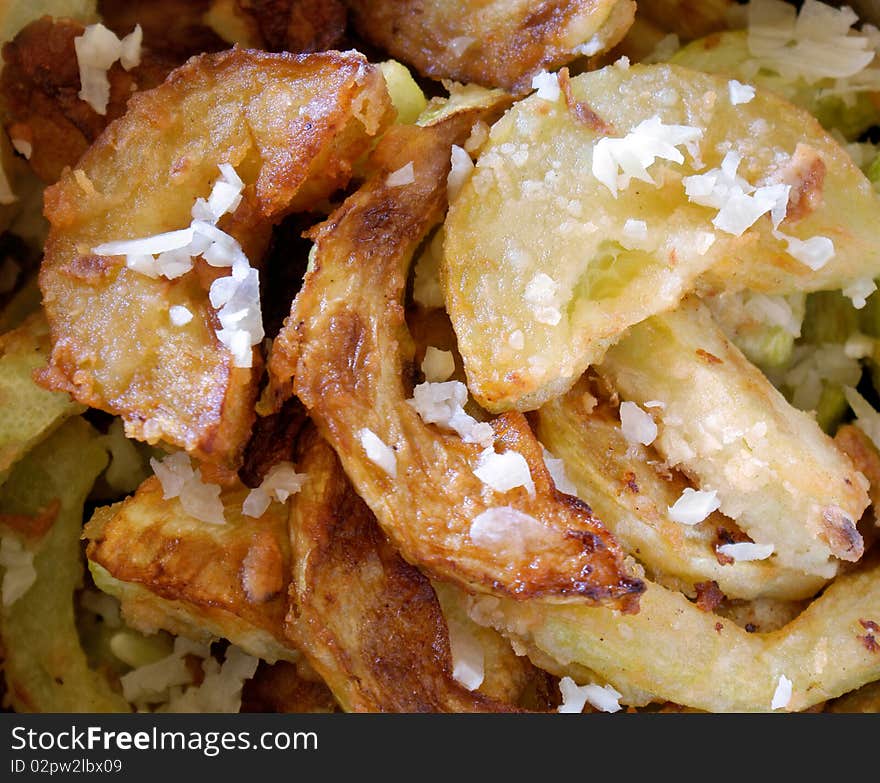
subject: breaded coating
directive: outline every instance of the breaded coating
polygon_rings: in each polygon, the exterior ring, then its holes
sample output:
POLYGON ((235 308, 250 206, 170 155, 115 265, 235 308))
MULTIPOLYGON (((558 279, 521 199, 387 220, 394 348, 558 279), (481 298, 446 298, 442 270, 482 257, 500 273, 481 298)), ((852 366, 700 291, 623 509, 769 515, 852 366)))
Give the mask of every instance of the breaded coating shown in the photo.
POLYGON ((623 36, 633 21, 636 3, 626 0, 543 0, 537 3, 524 0, 476 0, 463 4, 444 0, 429 2, 425 0, 346 0, 352 16, 352 23, 359 34, 427 77, 504 88, 520 95, 530 90, 532 77, 542 70, 554 70, 584 55, 596 55, 614 46, 623 36))
POLYGON ((130 626, 149 634, 159 629, 200 639, 225 638, 252 654, 267 660, 297 660, 298 654, 284 635, 283 625, 287 610, 287 590, 291 571, 290 550, 287 533, 287 505, 273 502, 259 519, 242 515, 242 504, 249 490, 236 481, 221 493, 226 523, 220 525, 203 522, 188 515, 177 498, 163 499, 163 488, 156 477, 151 477, 130 497, 116 505, 100 508, 85 527, 88 560, 98 586, 121 600, 123 615, 130 626))
POLYGON ((261 361, 256 354, 252 368, 234 367, 233 356, 216 335, 219 324, 206 290, 217 275, 228 275, 197 258, 195 270, 174 279, 152 278, 127 268, 124 256, 98 256, 91 250, 104 242, 151 236, 188 227, 196 198, 208 196, 220 164, 234 165, 245 186, 240 206, 218 226, 239 240, 253 267, 259 265, 272 225, 291 212, 311 205, 347 183, 354 162, 394 117, 381 72, 357 52, 304 55, 273 54, 236 49, 194 58, 171 74, 160 87, 134 96, 124 117, 110 125, 73 170, 45 192, 45 213, 51 226, 39 279, 53 342, 50 366, 39 380, 49 388, 68 391, 80 402, 123 417, 128 437, 180 446, 208 461, 238 467, 251 427, 261 361), (194 316, 186 325, 174 326, 168 317, 171 305, 184 305, 194 316))
POLYGON ((345 34, 347 18, 346 8, 340 0, 236 0, 237 7, 254 18, 263 39, 265 48, 272 51, 311 52, 340 48, 345 34))
POLYGON ((281 334, 273 343, 270 378, 277 403, 294 391, 340 457, 348 475, 404 558, 436 579, 454 582, 467 589, 522 598, 542 596, 554 601, 606 602, 634 612, 643 585, 626 567, 619 546, 583 502, 557 492, 543 463, 540 447, 522 414, 512 414, 493 420, 488 436, 498 451, 520 452, 534 482, 534 495, 521 486, 504 493, 492 491, 473 473, 484 447, 425 423, 407 400, 404 370, 411 359, 412 344, 401 307, 409 268, 415 249, 444 215, 451 145, 464 142, 474 123, 486 110, 464 109, 428 127, 396 126, 387 132, 371 157, 372 177, 311 234, 317 245, 314 263, 281 334), (383 444, 395 467, 392 475, 369 456, 364 438, 383 444), (411 167, 413 181, 399 186, 389 175, 411 167), (510 526, 495 538, 494 525, 510 526), (478 531, 484 522, 491 530, 485 537, 478 531))
POLYGON ((379 528, 372 513, 351 486, 333 450, 312 430, 304 440, 298 465, 310 478, 295 500, 291 516, 291 541, 296 572, 291 587, 291 611, 288 617, 288 633, 319 672, 347 712, 513 712, 514 707, 468 690, 452 678, 452 660, 446 623, 431 583, 420 571, 403 560, 379 528))

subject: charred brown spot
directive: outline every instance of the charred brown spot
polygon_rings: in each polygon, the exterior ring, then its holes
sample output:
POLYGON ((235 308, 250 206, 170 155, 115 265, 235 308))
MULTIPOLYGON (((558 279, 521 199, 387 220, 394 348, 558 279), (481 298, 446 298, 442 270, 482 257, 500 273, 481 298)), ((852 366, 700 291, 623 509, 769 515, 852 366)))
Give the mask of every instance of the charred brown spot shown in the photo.
POLYGON ((715 580, 694 583, 696 594, 696 606, 703 611, 708 612, 713 612, 725 600, 725 596, 715 580))
POLYGON ((808 145, 799 143, 783 175, 783 182, 791 186, 785 219, 789 222, 795 222, 809 215, 822 204, 826 165, 817 151, 808 145))
POLYGON ((872 632, 863 636, 858 637, 866 649, 871 653, 876 653, 880 652, 880 643, 878 643, 877 638, 872 632))
POLYGON ((118 257, 107 256, 92 254, 87 254, 76 256, 66 263, 60 266, 58 271, 68 277, 88 283, 101 283, 109 276, 112 271, 121 267, 122 263, 118 257))
POLYGON ((638 494, 640 490, 636 478, 635 473, 631 471, 628 471, 624 473, 622 481, 624 488, 628 491, 634 494, 638 494))
POLYGON ((841 559, 852 562, 859 560, 864 552, 864 542, 853 521, 848 518, 838 506, 827 506, 822 513, 822 530, 819 537, 827 543, 833 555, 841 559))
POLYGON ((613 135, 614 129, 612 125, 608 123, 592 109, 586 101, 578 101, 573 95, 568 67, 563 67, 558 73, 558 82, 566 103, 569 113, 576 122, 603 136, 613 135))
POLYGON ((756 625, 750 622, 745 624, 744 629, 747 633, 754 633, 758 630, 756 625))
POLYGON ((721 633, 723 629, 723 624, 720 622, 716 622, 714 628, 717 633, 721 633))
POLYGON ((723 363, 723 360, 711 353, 703 349, 697 349, 696 353, 698 356, 709 364, 717 365, 723 363))

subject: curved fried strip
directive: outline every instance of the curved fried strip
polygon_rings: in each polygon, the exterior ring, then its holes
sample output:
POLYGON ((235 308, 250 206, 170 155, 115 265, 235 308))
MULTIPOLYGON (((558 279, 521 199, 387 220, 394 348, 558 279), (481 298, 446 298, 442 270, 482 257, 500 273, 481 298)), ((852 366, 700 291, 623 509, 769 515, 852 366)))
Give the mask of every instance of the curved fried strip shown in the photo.
POLYGON ((74 592, 83 582, 83 563, 79 539, 84 503, 94 481, 107 464, 108 458, 96 432, 80 418, 70 420, 16 464, 9 481, 0 489, 0 514, 42 516, 49 508, 54 510, 48 531, 39 540, 34 551, 35 582, 25 593, 0 611, 0 632, 4 653, 3 668, 9 705, 17 712, 67 713, 72 712, 129 712, 128 703, 112 689, 104 675, 90 668, 78 634, 74 608, 74 592))
POLYGON ((45 212, 51 225, 39 281, 54 343, 49 367, 39 380, 49 388, 67 391, 80 402, 122 416, 130 437, 182 447, 204 459, 233 466, 239 462, 252 422, 259 361, 252 369, 234 367, 232 355, 216 336, 216 315, 205 290, 214 273, 201 260, 194 271, 172 280, 150 278, 125 267, 122 257, 95 256, 90 250, 105 241, 144 237, 189 226, 195 198, 207 196, 221 163, 233 164, 246 185, 241 205, 220 226, 237 238, 256 265, 273 222, 324 197, 348 181, 354 161, 394 116, 381 73, 356 52, 293 56, 236 49, 193 59, 172 73, 160 87, 133 96, 126 115, 110 125, 73 170, 45 192, 45 212), (170 324, 169 305, 185 305, 195 317, 183 327, 170 324))
POLYGON ((84 529, 89 563, 98 588, 120 599, 124 616, 131 626, 148 634, 163 629, 203 641, 224 637, 251 654, 269 661, 298 659, 298 654, 284 634, 284 620, 287 610, 287 590, 291 570, 286 505, 273 502, 259 520, 242 515, 242 502, 249 491, 238 482, 222 490, 226 524, 205 523, 186 514, 178 499, 164 499, 162 487, 155 476, 142 483, 134 495, 119 503, 98 509, 84 529))
POLYGON ((569 79, 560 71, 560 94, 552 101, 538 93, 516 103, 493 127, 473 172, 449 207, 441 270, 449 314, 453 322, 472 394, 488 411, 531 410, 568 389, 629 327, 656 313, 672 309, 694 287, 704 292, 751 289, 774 293, 842 288, 852 279, 880 275, 880 253, 870 229, 880 218, 880 200, 849 154, 808 113, 765 89, 747 103, 731 104, 727 78, 667 65, 607 66, 569 79), (740 155, 738 175, 753 185, 776 186, 777 212, 788 207, 778 229, 802 242, 819 236, 834 244, 834 256, 816 270, 789 253, 787 241, 775 237, 769 213, 738 234, 741 225, 713 224, 720 212, 687 187, 714 182, 723 159, 727 171, 740 155), (647 152, 653 133, 691 136, 665 152, 681 163, 655 158, 647 152), (629 163, 644 152, 646 168, 629 163), (783 202, 786 184, 791 187, 789 205, 783 202))
POLYGON ((792 407, 766 377, 729 341, 700 300, 689 298, 675 311, 652 317, 633 327, 607 354, 599 370, 610 379, 622 398, 641 404, 658 400, 664 405, 654 409, 659 431, 654 445, 670 464, 684 471, 701 489, 716 491, 722 513, 736 520, 755 542, 774 545, 773 558, 785 566, 821 576, 832 577, 842 561, 858 561, 865 547, 856 526, 869 502, 864 479, 811 415, 792 407))
POLYGON ((493 421, 498 446, 519 451, 527 461, 537 490, 532 498, 522 486, 507 493, 494 493, 473 474, 482 447, 425 424, 407 401, 403 378, 405 363, 412 353, 401 304, 408 270, 415 249, 444 213, 451 144, 466 137, 475 119, 467 110, 431 127, 399 126, 387 131, 373 156, 374 176, 312 233, 316 243, 315 265, 296 299, 286 326, 274 343, 269 367, 275 393, 284 397, 293 378, 295 390, 324 435, 338 453, 348 475, 404 558, 440 580, 455 582, 470 589, 520 597, 544 596, 552 600, 610 601, 634 611, 641 586, 624 565, 621 549, 581 501, 556 492, 544 467, 540 449, 524 418, 517 413, 493 421), (511 522, 497 544, 469 535, 476 516, 497 506, 511 522), (368 429, 394 452, 396 478, 370 460, 359 437, 368 429), (385 180, 408 163, 413 165, 414 182, 390 187, 385 180))
POLYGON ((869 626, 880 619, 880 564, 876 560, 859 571, 840 576, 794 620, 779 630, 764 634, 748 632, 731 622, 698 608, 679 593, 651 583, 642 597, 640 613, 626 616, 602 607, 559 606, 539 601, 522 602, 486 597, 476 598, 474 617, 566 664, 573 663, 590 668, 616 687, 636 687, 674 703, 711 712, 768 712, 781 676, 785 676, 794 684, 788 711, 800 711, 880 679, 880 648, 865 637, 873 635, 869 626))
POLYGON ((42 313, 38 312, 29 316, 21 326, 0 336, 0 485, 4 481, 12 464, 23 456, 38 442, 47 436, 66 419, 85 410, 83 406, 71 400, 67 394, 45 390, 33 382, 32 373, 45 365, 50 346, 48 326, 42 313))
POLYGON ((628 0, 547 0, 537 3, 520 0, 472 0, 465 4, 442 1, 408 0, 346 0, 355 27, 362 36, 428 77, 503 88, 522 94, 530 89, 532 76, 543 69, 554 70, 580 56, 582 44, 590 56, 609 49, 620 40, 634 20, 635 3, 628 0))
POLYGON ((312 430, 302 443, 298 467, 309 475, 307 483, 295 499, 291 511, 291 535, 294 563, 288 633, 326 682, 346 712, 508 712, 516 708, 467 689, 453 679, 448 632, 438 599, 429 581, 419 570, 404 561, 383 534, 371 512, 354 491, 331 447, 312 430))
POLYGON ((542 443, 558 458, 563 460, 567 475, 626 551, 635 556, 658 581, 680 580, 682 589, 693 596, 695 583, 713 581, 728 598, 752 599, 763 596, 785 599, 800 599, 813 596, 826 583, 825 579, 767 561, 734 561, 717 555, 715 547, 737 532, 736 523, 717 512, 695 526, 687 526, 670 520, 667 510, 690 484, 680 473, 670 471, 664 476, 658 471, 664 460, 652 449, 630 443, 622 435, 618 411, 606 402, 597 402, 585 377, 566 394, 542 406, 535 414, 536 432, 542 443))
POLYGON ((110 88, 106 115, 101 115, 88 103, 79 97, 80 77, 74 39, 83 34, 85 26, 77 21, 44 16, 28 25, 3 47, 3 66, 0 83, 4 112, 3 122, 11 138, 27 142, 32 147, 28 161, 34 172, 47 184, 57 182, 65 167, 74 165, 110 121, 122 116, 133 91, 149 89, 161 83, 174 64, 158 59, 145 51, 140 65, 127 72, 117 61, 107 72, 110 88))

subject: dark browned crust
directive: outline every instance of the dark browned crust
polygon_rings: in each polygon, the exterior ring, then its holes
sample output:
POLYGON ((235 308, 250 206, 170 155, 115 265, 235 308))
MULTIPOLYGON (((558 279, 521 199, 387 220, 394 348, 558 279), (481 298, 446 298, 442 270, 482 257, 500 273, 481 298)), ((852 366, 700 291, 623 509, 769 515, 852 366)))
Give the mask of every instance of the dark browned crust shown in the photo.
POLYGON ((191 56, 228 49, 230 45, 205 23, 204 19, 212 4, 213 0, 122 0, 98 0, 98 10, 102 23, 121 37, 128 34, 139 24, 142 29, 144 46, 177 64, 181 64, 191 56))
POLYGON ((0 79, 0 93, 5 111, 4 124, 11 137, 23 139, 31 144, 32 151, 28 162, 36 174, 47 184, 57 181, 65 167, 74 165, 109 123, 123 114, 133 91, 152 88, 161 83, 174 64, 144 51, 141 64, 128 72, 115 62, 108 71, 110 97, 106 115, 98 114, 90 104, 79 98, 80 78, 73 40, 84 33, 84 26, 73 20, 44 16, 28 25, 3 46, 4 65, 0 79))
POLYGON ((499 447, 515 447, 529 462, 537 492, 533 498, 522 487, 495 498, 472 472, 482 448, 425 424, 406 401, 410 395, 402 380, 414 350, 401 305, 413 252, 444 213, 451 144, 463 142, 477 117, 464 111, 432 127, 396 126, 386 133, 370 161, 374 175, 320 226, 310 232, 317 246, 314 264, 281 332, 274 342, 269 364, 271 389, 277 405, 294 391, 337 453, 352 481, 404 558, 438 580, 451 581, 468 589, 525 599, 539 597, 551 600, 603 602, 634 612, 644 586, 624 565, 624 554, 613 538, 582 502, 556 491, 540 457, 540 449, 523 416, 503 416, 493 422, 499 447), (468 535, 473 519, 488 507, 509 505, 534 518, 546 532, 545 539, 513 555, 474 543, 468 535), (366 427, 397 448, 397 478, 391 478, 367 459, 357 434, 366 427), (387 175, 412 162, 415 181, 400 188, 386 185, 387 175))
POLYGON ((605 29, 605 49, 612 48, 624 35, 634 19, 635 3, 628 0, 544 0, 537 2, 513 0, 494 0, 468 3, 430 2, 422 0, 346 0, 355 29, 362 37, 418 71, 422 76, 502 88, 521 95, 530 89, 532 76, 543 69, 551 71, 576 59, 573 47, 591 38, 591 32, 573 43, 564 41, 573 25, 581 26, 594 14, 602 18, 595 28, 611 18, 611 29, 605 29), (470 43, 460 51, 449 43, 470 43))
POLYGON ((614 135, 614 127, 608 123, 593 110, 586 101, 579 101, 574 97, 568 68, 564 67, 559 70, 557 77, 569 113, 576 122, 590 129, 598 134, 607 136, 614 135))
POLYGON ((317 677, 309 678, 302 675, 297 664, 282 661, 272 664, 261 661, 253 678, 245 682, 242 691, 241 713, 332 713, 341 711, 338 703, 324 682, 317 677))
POLYGON ((800 143, 796 146, 793 156, 783 172, 783 182, 791 186, 785 217, 785 222, 795 222, 804 218, 821 206, 823 199, 823 189, 827 166, 817 151, 808 145, 800 143))
POLYGON ((696 604, 702 611, 713 612, 725 601, 725 594, 720 590, 716 581, 710 579, 710 581, 695 583, 694 586, 696 593, 696 604))
POLYGON ((512 712, 518 709, 466 689, 453 679, 448 632, 440 605, 428 579, 420 571, 402 559, 376 523, 375 517, 351 486, 335 453, 312 429, 304 437, 298 464, 311 478, 296 499, 291 516, 291 543, 296 573, 290 589, 291 607, 287 625, 289 635, 348 712, 512 712))
POLYGON ((266 49, 270 51, 314 52, 340 48, 345 36, 347 17, 346 7, 339 0, 237 0, 238 7, 255 19, 266 49))
MULTIPOLYGON (((151 477, 144 482, 133 496, 116 507, 113 515, 86 524, 85 531, 87 559, 100 565, 118 580, 139 585, 160 598, 183 603, 200 614, 220 622, 242 622, 268 633, 284 646, 291 646, 284 633, 284 621, 287 611, 287 588, 291 574, 290 550, 284 513, 267 514, 259 519, 241 518, 221 526, 198 522, 182 515, 176 502, 162 500, 163 490, 157 478, 151 477), (129 519, 129 507, 147 504, 148 524, 129 519)), ((247 491, 240 486, 226 498, 227 507, 240 507, 247 491)))
POLYGON ((241 205, 220 226, 239 240, 254 266, 258 266, 272 226, 293 211, 309 208, 348 182, 354 162, 394 116, 381 71, 356 52, 304 55, 276 54, 236 49, 197 57, 172 72, 161 86, 132 96, 125 115, 109 125, 72 170, 45 191, 45 213, 51 225, 39 280, 54 345, 49 365, 37 380, 49 389, 66 391, 78 401, 124 418, 129 436, 183 448, 203 460, 239 468, 252 425, 263 358, 255 348, 253 368, 235 368, 230 354, 216 336, 216 315, 206 296, 212 278, 228 272, 197 262, 195 271, 175 280, 151 279, 126 269, 119 259, 99 259, 89 250, 102 242, 181 228, 189 223, 194 191, 203 194, 221 162, 234 162, 246 184, 241 205), (195 317, 185 329, 171 328, 166 312, 170 303, 185 304, 195 317))

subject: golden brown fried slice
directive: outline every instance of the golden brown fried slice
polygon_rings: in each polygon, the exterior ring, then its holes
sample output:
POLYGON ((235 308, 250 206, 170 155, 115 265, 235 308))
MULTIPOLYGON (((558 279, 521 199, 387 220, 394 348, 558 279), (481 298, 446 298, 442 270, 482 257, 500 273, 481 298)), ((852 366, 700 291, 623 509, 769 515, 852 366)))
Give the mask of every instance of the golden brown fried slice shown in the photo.
POLYGON ((354 26, 360 35, 426 76, 506 89, 522 94, 530 89, 532 76, 542 70, 554 70, 584 54, 594 55, 612 47, 620 40, 633 21, 636 3, 626 0, 544 0, 538 3, 515 0, 473 1, 465 4, 442 1, 408 0, 346 0, 354 26))
POLYGON ((831 713, 858 713, 873 714, 880 713, 880 681, 864 686, 831 702, 826 707, 825 711, 831 713))
POLYGON ((483 712, 512 711, 514 707, 468 690, 453 679, 449 636, 441 607, 429 580, 417 569, 403 560, 381 531, 372 513, 352 488, 332 448, 311 430, 304 439, 298 465, 310 478, 294 502, 291 513, 291 540, 294 564, 288 632, 347 712, 483 712))
POLYGON ((187 515, 177 498, 165 499, 158 478, 151 477, 129 498, 117 504, 99 509, 85 527, 84 536, 88 541, 87 556, 98 588, 120 599, 124 617, 131 626, 148 634, 161 629, 203 641, 224 637, 251 654, 272 662, 279 659, 294 660, 299 656, 283 633, 291 568, 287 524, 287 505, 273 502, 259 520, 242 515, 242 503, 249 491, 237 481, 222 490, 226 524, 210 524, 187 515))
POLYGON ((144 52, 141 65, 127 72, 117 61, 108 71, 110 94, 106 115, 99 114, 90 104, 78 97, 80 78, 74 39, 83 34, 85 28, 80 22, 44 16, 28 25, 3 47, 4 64, 0 81, 5 127, 12 139, 23 141, 31 146, 29 162, 35 173, 46 183, 56 183, 65 167, 74 165, 109 122, 123 114, 133 91, 148 89, 160 84, 173 65, 144 52))
POLYGON ((348 475, 404 558, 435 578, 471 589, 518 597, 543 596, 552 601, 607 601, 634 611, 642 584, 625 568, 620 548, 585 504, 556 492, 543 464, 540 447, 521 414, 506 415, 493 421, 494 439, 500 449, 518 451, 526 461, 536 488, 533 497, 522 486, 505 493, 492 492, 473 472, 483 448, 425 423, 407 400, 404 371, 413 351, 401 306, 410 262, 421 241, 444 214, 451 143, 463 143, 480 112, 465 110, 429 127, 397 126, 386 133, 372 157, 373 176, 311 235, 316 243, 314 263, 282 332, 273 344, 270 372, 275 399, 285 399, 292 385, 324 435, 338 453, 348 475), (370 459, 365 444, 372 438, 383 443, 394 464, 383 468, 370 459), (403 185, 388 184, 389 175, 411 166, 413 180, 403 185))
POLYGON ((635 64, 627 68, 610 66, 568 79, 561 70, 557 97, 534 94, 518 102, 494 125, 472 173, 449 208, 441 269, 447 303, 474 398, 489 411, 530 410, 567 390, 629 328, 653 314, 671 309, 695 286, 701 293, 750 289, 776 294, 841 288, 880 269, 880 258, 870 227, 879 219, 880 205, 870 183, 838 142, 804 111, 769 91, 759 89, 750 103, 732 104, 727 79, 673 66, 635 64), (705 200, 691 188, 715 188, 741 157, 733 193, 760 184, 777 192, 777 209, 787 209, 776 237, 770 214, 732 226, 717 205, 741 203, 727 194, 705 200), (835 255, 815 269, 788 251, 810 241, 833 245, 835 255), (665 149, 681 163, 654 159, 656 139, 677 133, 692 139, 665 149))
POLYGON ((149 236, 189 226, 195 198, 207 196, 222 162, 235 166, 245 185, 242 202, 233 215, 224 217, 219 226, 238 239, 256 265, 272 223, 292 211, 309 206, 347 182, 353 162, 394 117, 381 72, 357 52, 304 55, 278 55, 236 49, 193 59, 172 73, 161 87, 134 96, 124 117, 110 125, 73 170, 45 192, 45 211, 51 225, 39 281, 54 343, 49 369, 40 378, 48 388, 69 391, 79 402, 123 416, 130 437, 182 447, 206 460, 233 466, 238 464, 251 427, 259 361, 247 369, 233 366, 233 356, 216 336, 217 320, 205 290, 214 273, 199 259, 195 270, 173 280, 150 278, 126 267, 123 258, 96 255, 91 250, 103 242, 149 236), (172 326, 168 311, 170 305, 184 305, 195 317, 183 327, 172 326))
POLYGON ((628 442, 621 431, 618 407, 602 399, 600 389, 583 378, 568 393, 540 407, 535 418, 537 436, 552 454, 564 462, 566 474, 625 549, 636 557, 658 582, 675 585, 693 596, 695 583, 714 581, 722 593, 731 598, 753 599, 762 595, 786 599, 799 599, 813 596, 828 580, 767 561, 733 561, 716 552, 717 545, 747 539, 734 522, 717 511, 695 526, 687 526, 670 520, 668 510, 690 484, 681 473, 670 470, 655 449, 628 442))

